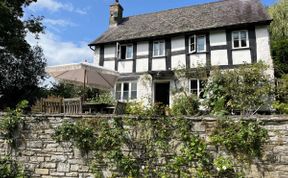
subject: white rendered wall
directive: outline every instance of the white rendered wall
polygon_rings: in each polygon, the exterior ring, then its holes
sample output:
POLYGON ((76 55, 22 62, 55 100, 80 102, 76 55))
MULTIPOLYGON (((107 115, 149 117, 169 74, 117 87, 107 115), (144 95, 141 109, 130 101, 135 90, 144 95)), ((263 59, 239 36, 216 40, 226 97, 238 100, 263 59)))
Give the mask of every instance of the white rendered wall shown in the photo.
POLYGON ((211 53, 211 65, 214 66, 224 65, 228 65, 228 53, 226 49, 222 50, 212 50, 211 53))
POLYGON ((206 54, 191 54, 190 57, 190 67, 193 68, 200 66, 206 66, 206 54))
POLYGON ((251 64, 251 53, 250 49, 246 49, 248 50, 236 50, 232 51, 233 66, 234 65, 247 63, 245 64, 251 64))
POLYGON ((210 34, 210 45, 212 46, 216 46, 227 45, 226 34, 227 33, 223 30, 224 31, 211 31, 210 34))
POLYGON ((118 63, 118 72, 121 73, 132 73, 133 71, 133 61, 121 61, 119 62, 118 63))
POLYGON ((94 52, 94 63, 95 65, 99 66, 100 60, 100 48, 98 47, 97 46, 94 52))
POLYGON ((171 66, 172 70, 181 68, 185 68, 186 66, 186 55, 184 54, 180 54, 182 55, 177 55, 171 56, 171 66))
POLYGON ((143 102, 144 105, 147 105, 152 103, 152 87, 153 89, 152 82, 152 76, 148 74, 145 74, 140 76, 137 85, 137 100, 141 102, 143 102))
POLYGON ((171 41, 171 48, 172 52, 177 51, 185 50, 185 38, 183 37, 174 37, 176 38, 172 38, 171 41))
POLYGON ((257 52, 257 61, 263 60, 261 61, 263 61, 267 64, 271 66, 273 66, 273 62, 271 57, 270 48, 269 32, 268 31, 267 26, 259 26, 254 30, 256 30, 256 34, 257 52))
POLYGON ((109 45, 110 46, 105 46, 104 49, 104 58, 112 58, 116 57, 116 55, 115 46, 109 45))
POLYGON ((156 59, 152 59, 152 71, 161 71, 166 70, 166 59, 164 58, 158 58, 156 59))
POLYGON ((141 43, 137 43, 137 56, 146 55, 150 54, 149 53, 149 43, 147 42, 139 42, 141 43))
POLYGON ((144 72, 148 71, 148 60, 149 62, 148 58, 145 58, 141 59, 136 59, 136 72, 144 72))
POLYGON ((104 61, 104 67, 112 70, 115 70, 115 61, 104 61))

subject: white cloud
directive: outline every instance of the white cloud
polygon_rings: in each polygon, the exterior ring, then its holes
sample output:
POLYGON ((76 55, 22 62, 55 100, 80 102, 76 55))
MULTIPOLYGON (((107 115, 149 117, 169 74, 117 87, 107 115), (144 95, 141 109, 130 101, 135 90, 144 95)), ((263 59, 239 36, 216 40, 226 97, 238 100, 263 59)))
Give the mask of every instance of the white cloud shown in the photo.
POLYGON ((76 8, 70 3, 63 3, 59 2, 56 0, 38 0, 37 2, 32 4, 27 8, 32 11, 37 11, 41 10, 46 9, 50 11, 55 12, 61 10, 63 10, 71 12, 75 12, 82 15, 86 15, 87 13, 85 9, 82 9, 76 8))
POLYGON ((74 23, 67 20, 61 19, 46 19, 46 17, 43 21, 45 24, 46 25, 58 26, 65 27, 74 27, 78 25, 74 23))
POLYGON ((87 61, 92 62, 93 57, 93 53, 91 49, 88 47, 86 42, 76 43, 71 42, 63 41, 58 37, 54 34, 48 31, 46 31, 46 33, 40 35, 40 40, 35 40, 33 35, 28 33, 27 37, 27 41, 33 46, 37 44, 42 47, 45 56, 47 60, 47 62, 49 66, 53 65, 57 65, 71 63, 77 63, 82 62, 85 60, 89 60, 87 61))

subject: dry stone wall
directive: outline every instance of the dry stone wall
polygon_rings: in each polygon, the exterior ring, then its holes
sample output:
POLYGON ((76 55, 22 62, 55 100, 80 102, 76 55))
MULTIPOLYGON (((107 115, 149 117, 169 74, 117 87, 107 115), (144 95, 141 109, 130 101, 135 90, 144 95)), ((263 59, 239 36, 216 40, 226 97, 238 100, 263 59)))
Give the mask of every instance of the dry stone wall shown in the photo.
MULTIPOLYGON (((64 120, 73 121, 80 120, 84 118, 91 118, 96 119, 100 116, 75 116, 53 115, 36 115, 25 117, 25 123, 21 129, 21 133, 19 139, 17 149, 12 151, 12 156, 23 165, 26 173, 33 177, 53 178, 60 177, 66 178, 75 177, 73 178, 79 177, 84 178, 93 176, 87 163, 89 156, 83 157, 78 149, 76 149, 69 143, 64 143, 58 144, 51 137, 54 132, 54 128, 62 124, 64 120)), ((265 125, 264 127, 268 129, 270 138, 264 149, 263 159, 254 162, 248 171, 247 177, 260 178, 288 178, 288 116, 260 116, 256 118, 263 121, 265 125)), ((217 119, 209 117, 198 117, 196 118, 191 118, 194 122, 194 130, 202 136, 207 137, 215 125, 217 119)), ((0 156, 6 156, 10 150, 4 140, 0 136, 0 156)), ((106 116, 108 120, 110 116, 106 116)))

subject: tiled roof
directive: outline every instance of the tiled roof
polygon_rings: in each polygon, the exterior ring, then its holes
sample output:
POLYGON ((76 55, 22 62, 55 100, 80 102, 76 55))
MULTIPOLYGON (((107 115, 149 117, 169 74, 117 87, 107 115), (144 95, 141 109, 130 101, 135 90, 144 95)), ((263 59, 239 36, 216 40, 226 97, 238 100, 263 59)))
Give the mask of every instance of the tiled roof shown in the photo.
POLYGON ((207 29, 219 28, 229 26, 261 22, 266 22, 271 20, 262 4, 261 4, 260 0, 224 0, 216 2, 179 8, 159 12, 140 15, 127 17, 124 17, 121 23, 115 27, 111 27, 98 38, 88 45, 93 45, 119 41, 138 39, 186 32, 207 29))

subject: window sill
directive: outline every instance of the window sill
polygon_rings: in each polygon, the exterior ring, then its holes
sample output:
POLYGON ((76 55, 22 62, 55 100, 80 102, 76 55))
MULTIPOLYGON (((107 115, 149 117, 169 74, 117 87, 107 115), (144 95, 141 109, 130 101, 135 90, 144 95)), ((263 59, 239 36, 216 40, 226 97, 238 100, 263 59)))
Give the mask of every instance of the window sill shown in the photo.
POLYGON ((116 59, 119 61, 133 61, 135 59, 131 58, 133 59, 116 59))
POLYGON ((152 56, 152 59, 155 59, 166 58, 165 54, 164 56, 152 56))
POLYGON ((248 47, 242 47, 240 48, 232 48, 232 51, 243 50, 248 50, 252 48, 248 47))
POLYGON ((207 54, 209 52, 206 51, 202 51, 204 52, 191 52, 187 53, 190 55, 195 54, 207 54))

